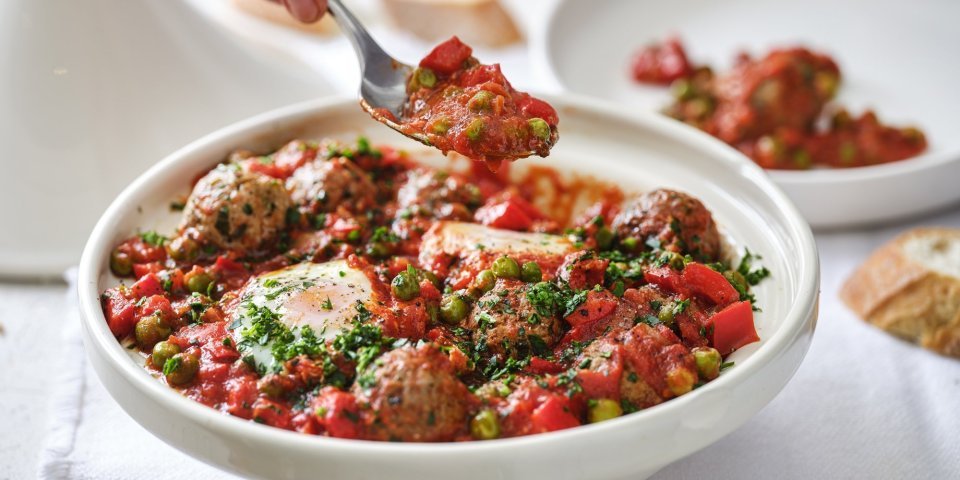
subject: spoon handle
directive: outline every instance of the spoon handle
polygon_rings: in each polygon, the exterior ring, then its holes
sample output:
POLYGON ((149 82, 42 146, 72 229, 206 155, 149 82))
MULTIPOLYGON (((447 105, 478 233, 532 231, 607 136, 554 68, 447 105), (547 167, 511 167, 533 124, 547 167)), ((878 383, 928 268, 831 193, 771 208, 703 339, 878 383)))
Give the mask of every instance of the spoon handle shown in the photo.
POLYGON ((365 71, 367 66, 373 66, 384 61, 390 62, 391 58, 372 37, 366 29, 352 13, 342 4, 341 0, 328 0, 328 9, 351 43, 360 60, 361 72, 365 71))

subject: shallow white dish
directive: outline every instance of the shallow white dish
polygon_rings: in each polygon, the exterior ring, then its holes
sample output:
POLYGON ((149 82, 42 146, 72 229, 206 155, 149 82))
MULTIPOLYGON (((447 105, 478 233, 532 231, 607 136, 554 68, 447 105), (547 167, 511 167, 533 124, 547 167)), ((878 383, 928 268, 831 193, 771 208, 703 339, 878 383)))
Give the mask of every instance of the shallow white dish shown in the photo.
POLYGON ((817 315, 819 266, 812 234, 794 207, 757 167, 723 145, 656 114, 626 115, 611 107, 578 98, 546 98, 560 110, 562 139, 549 158, 536 161, 613 180, 632 191, 661 185, 686 190, 701 198, 733 241, 761 254, 774 275, 755 290, 764 311, 756 316, 761 341, 731 355, 736 365, 707 385, 687 395, 621 419, 554 433, 513 439, 452 444, 394 444, 315 437, 285 431, 230 417, 181 396, 146 373, 110 333, 100 307, 99 292, 115 282, 106 265, 113 246, 140 228, 172 229, 176 217, 168 209, 169 199, 187 189, 191 178, 216 164, 235 148, 270 149, 292 138, 332 136, 348 140, 363 133, 374 143, 386 143, 410 150, 419 158, 437 155, 370 120, 353 99, 314 101, 267 113, 209 135, 167 157, 136 180, 112 204, 95 227, 78 269, 85 346, 95 369, 112 396, 138 423, 166 442, 192 456, 235 473, 258 477, 299 478, 319 475, 332 478, 423 479, 440 472, 456 472, 457 478, 641 478, 728 435, 768 403, 795 373, 809 346, 817 315))
POLYGON ((683 40, 693 61, 727 68, 738 51, 762 52, 772 47, 801 44, 827 52, 836 58, 845 77, 838 101, 858 112, 866 108, 876 108, 882 119, 897 124, 916 124, 928 134, 929 150, 922 156, 896 164, 851 169, 799 172, 769 171, 815 228, 833 228, 884 222, 947 206, 960 200, 956 181, 960 176, 960 117, 945 105, 960 105, 960 91, 954 84, 960 73, 960 39, 954 20, 960 17, 960 3, 947 0, 929 1, 921 5, 891 0, 837 2, 829 0, 794 0, 771 2, 760 0, 683 0, 667 2, 613 0, 596 4, 592 2, 562 1, 553 12, 544 42, 539 47, 554 81, 571 91, 612 100, 627 108, 657 112, 671 101, 667 89, 636 85, 628 73, 631 56, 642 45, 677 33, 683 40))

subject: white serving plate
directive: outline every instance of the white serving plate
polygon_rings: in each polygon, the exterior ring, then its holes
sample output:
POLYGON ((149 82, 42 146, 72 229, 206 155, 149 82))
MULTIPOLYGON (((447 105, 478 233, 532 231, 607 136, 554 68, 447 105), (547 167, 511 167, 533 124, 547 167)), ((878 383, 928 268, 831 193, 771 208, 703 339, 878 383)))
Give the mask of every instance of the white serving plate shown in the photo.
POLYGON ((135 420, 158 437, 191 456, 233 472, 254 477, 303 478, 322 474, 326 478, 427 479, 439 472, 455 472, 459 479, 519 478, 641 478, 722 438, 745 422, 775 396, 795 372, 808 349, 817 316, 819 273, 817 254, 811 232, 794 207, 761 170, 728 147, 656 114, 627 115, 608 105, 573 97, 547 97, 561 112, 561 140, 548 159, 525 159, 614 181, 631 191, 666 186, 691 192, 704 201, 733 243, 761 253, 774 275, 755 290, 764 311, 756 316, 761 341, 732 354, 735 366, 704 387, 663 404, 616 420, 555 433, 495 441, 440 444, 396 444, 314 437, 276 429, 226 415, 185 398, 152 378, 110 333, 100 307, 99 292, 116 283, 107 266, 112 247, 141 228, 172 229, 176 218, 168 209, 169 199, 187 190, 190 180, 237 148, 272 149, 292 138, 336 137, 349 140, 362 133, 376 143, 387 143, 410 150, 416 156, 436 159, 438 155, 370 120, 353 99, 312 101, 267 113, 208 135, 165 158, 133 182, 105 212, 90 237, 79 268, 79 290, 86 350, 98 375, 113 397, 135 420))
POLYGON ((929 148, 926 154, 901 163, 852 169, 793 172, 777 171, 769 172, 815 228, 837 228, 891 221, 960 202, 960 134, 960 117, 947 105, 960 105, 960 91, 955 84, 960 75, 960 33, 955 24, 960 15, 960 3, 947 0, 908 2, 893 0, 791 0, 772 2, 760 0, 680 0, 667 2, 612 0, 599 3, 567 0, 558 4, 552 15, 545 40, 536 48, 544 55, 551 80, 572 91, 608 99, 630 109, 658 111, 671 101, 667 89, 636 85, 628 74, 631 55, 642 45, 677 33, 684 41, 692 61, 727 68, 738 51, 745 49, 757 53, 776 46, 803 44, 835 56, 845 77, 838 101, 857 112, 870 107, 878 111, 883 121, 920 126, 928 135, 929 148))

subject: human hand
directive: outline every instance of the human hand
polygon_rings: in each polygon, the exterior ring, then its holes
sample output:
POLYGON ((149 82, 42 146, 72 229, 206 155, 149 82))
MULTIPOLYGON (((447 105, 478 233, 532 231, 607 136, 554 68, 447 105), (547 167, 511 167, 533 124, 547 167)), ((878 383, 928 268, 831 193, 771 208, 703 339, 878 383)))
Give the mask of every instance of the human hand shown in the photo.
POLYGON ((327 0, 269 0, 281 4, 290 12, 290 14, 299 21, 305 23, 313 23, 320 20, 326 12, 327 8, 327 0))

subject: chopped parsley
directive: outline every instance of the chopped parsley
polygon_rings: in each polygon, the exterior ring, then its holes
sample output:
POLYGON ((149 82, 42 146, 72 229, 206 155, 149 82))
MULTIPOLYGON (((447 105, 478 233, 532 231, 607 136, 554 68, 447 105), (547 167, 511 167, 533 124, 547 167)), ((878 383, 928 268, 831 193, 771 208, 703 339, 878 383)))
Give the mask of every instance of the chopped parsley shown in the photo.
POLYGON ((150 245, 158 247, 163 246, 168 239, 164 236, 160 234, 153 230, 149 230, 140 234, 140 237, 142 241, 150 245))

